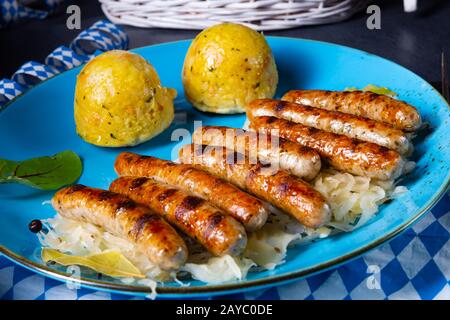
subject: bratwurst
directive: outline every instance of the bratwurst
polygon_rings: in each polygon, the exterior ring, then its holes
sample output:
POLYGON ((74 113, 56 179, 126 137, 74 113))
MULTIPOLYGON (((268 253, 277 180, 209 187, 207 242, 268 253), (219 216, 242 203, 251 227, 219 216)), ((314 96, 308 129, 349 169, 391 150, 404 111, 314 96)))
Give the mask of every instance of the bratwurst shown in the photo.
POLYGON ((384 123, 346 113, 331 111, 290 102, 270 99, 258 99, 251 102, 247 107, 247 117, 251 118, 261 116, 271 116, 287 120, 307 126, 361 140, 374 143, 396 151, 404 155, 409 155, 413 152, 413 147, 406 134, 402 131, 384 123))
POLYGON ((319 227, 329 222, 331 214, 330 208, 320 193, 315 190, 308 184, 299 178, 290 174, 283 170, 274 170, 268 165, 266 166, 260 163, 252 164, 242 155, 226 148, 191 144, 185 145, 180 149, 179 158, 181 162, 191 164, 229 181, 252 194, 273 204, 291 215, 301 223, 308 227, 315 228, 319 227))
POLYGON ((136 202, 144 204, 191 237, 195 239, 214 255, 221 256, 228 254, 233 255, 238 255, 245 249, 247 238, 244 227, 232 217, 225 214, 201 198, 190 195, 183 191, 164 184, 159 183, 149 178, 143 177, 120 177, 111 183, 110 188, 111 191, 123 194, 129 197, 136 202))
POLYGON ((364 117, 389 124, 401 130, 412 131, 419 129, 422 123, 421 117, 416 108, 404 102, 385 95, 380 95, 372 92, 354 91, 337 91, 315 90, 293 90, 286 93, 281 99, 284 100, 301 104, 333 111, 338 111, 364 117))
POLYGON ((319 173, 321 166, 321 162, 319 154, 312 149, 284 139, 277 136, 267 135, 241 129, 219 126, 203 126, 198 128, 193 132, 192 141, 195 144, 200 144, 218 146, 222 146, 240 153, 245 154, 254 159, 278 165, 282 169, 290 173, 306 180, 312 180, 319 173))
POLYGON ((287 120, 264 116, 252 118, 249 126, 256 131, 260 131, 266 134, 271 134, 272 131, 276 131, 279 136, 289 140, 314 149, 330 164, 338 170, 349 172, 353 174, 375 178, 382 180, 395 179, 401 175, 405 169, 405 161, 397 152, 375 144, 354 139, 305 126, 287 120))
POLYGON ((188 255, 186 244, 174 228, 147 207, 140 205, 123 195, 104 190, 92 188, 77 184, 59 190, 52 199, 52 204, 55 210, 63 217, 80 221, 88 222, 102 227, 109 232, 128 239, 136 244, 138 250, 148 257, 153 263, 166 270, 176 270, 185 263, 188 255))
POLYGON ((119 176, 127 176, 148 177, 154 179, 159 182, 172 185, 176 187, 187 191, 198 197, 205 199, 218 208, 229 214, 244 225, 248 231, 252 231, 261 228, 266 222, 269 212, 268 207, 260 200, 243 191, 224 180, 216 177, 207 172, 195 168, 189 165, 179 164, 149 156, 144 156, 128 152, 122 152, 117 158, 115 162, 115 169, 119 176))

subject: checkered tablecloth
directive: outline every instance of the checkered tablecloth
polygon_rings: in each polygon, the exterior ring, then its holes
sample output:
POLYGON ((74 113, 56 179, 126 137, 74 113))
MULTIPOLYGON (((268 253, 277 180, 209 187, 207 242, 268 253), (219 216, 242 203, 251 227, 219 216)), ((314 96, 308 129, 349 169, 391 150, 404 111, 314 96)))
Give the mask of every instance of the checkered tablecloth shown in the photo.
MULTIPOLYGON (((302 280, 269 289, 218 297, 214 298, 239 299, 450 299, 450 192, 447 192, 441 200, 418 222, 411 228, 391 241, 355 260, 344 265, 302 280)), ((77 290, 68 288, 65 283, 38 275, 19 266, 0 256, 0 298, 7 299, 136 299, 136 297, 101 292, 82 288, 77 290)))
POLYGON ((30 19, 44 19, 54 12, 57 8, 64 0, 40 0, 38 4, 41 9, 40 10, 34 8, 37 2, 37 1, 30 6, 30 1, 8 0, 0 0, 0 28, 7 25, 11 24, 19 20, 30 19))

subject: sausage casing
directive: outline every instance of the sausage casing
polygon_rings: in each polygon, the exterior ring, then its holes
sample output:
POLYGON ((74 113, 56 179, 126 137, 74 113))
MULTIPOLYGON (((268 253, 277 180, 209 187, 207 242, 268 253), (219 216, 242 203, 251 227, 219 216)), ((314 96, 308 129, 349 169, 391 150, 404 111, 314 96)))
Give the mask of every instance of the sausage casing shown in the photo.
POLYGON ((286 93, 281 99, 284 100, 310 106, 334 111, 338 111, 348 113, 386 123, 391 125, 401 130, 412 131, 419 129, 422 123, 421 117, 416 108, 404 102, 385 95, 380 95, 372 92, 354 91, 337 91, 315 90, 293 90, 286 93))
POLYGON ((308 184, 299 178, 290 174, 283 170, 272 171, 269 164, 268 166, 259 163, 251 164, 243 155, 222 147, 206 146, 192 144, 181 147, 179 155, 181 162, 188 163, 210 172, 237 185, 258 197, 267 201, 278 207, 291 215, 301 223, 308 227, 315 228, 319 227, 329 222, 331 214, 329 206, 320 193, 315 190, 308 184))
POLYGON ((261 228, 266 222, 269 212, 267 206, 260 200, 241 190, 233 185, 206 172, 195 168, 189 165, 179 164, 149 156, 142 156, 134 153, 124 152, 117 157, 115 164, 115 169, 118 174, 122 176, 138 176, 149 177, 157 181, 175 186, 191 193, 210 202, 216 207, 221 209, 231 215, 245 226, 247 230, 252 231, 261 228))
POLYGON ((359 175, 383 180, 394 179, 400 176, 403 172, 405 165, 405 161, 397 152, 369 142, 364 142, 356 139, 352 139, 342 135, 338 135, 274 117, 257 117, 251 119, 250 125, 254 130, 269 134, 274 130, 282 137, 289 140, 294 141, 314 149, 336 169, 359 175))
POLYGON ((203 126, 197 128, 192 135, 192 139, 193 143, 207 145, 222 146, 253 158, 258 159, 263 163, 267 162, 278 165, 282 169, 288 172, 306 180, 312 180, 319 173, 321 166, 321 162, 319 154, 312 149, 276 136, 261 134, 254 132, 241 129, 219 126, 203 126))
POLYGON ((117 235, 128 239, 136 244, 138 250, 144 254, 154 263, 163 269, 170 270, 175 270, 185 263, 188 253, 186 245, 184 241, 174 228, 147 207, 140 205, 123 195, 104 190, 92 188, 81 185, 73 185, 57 191, 52 200, 52 205, 59 214, 67 218, 82 221, 89 222, 102 227, 106 230, 117 235))
POLYGON ((212 254, 218 256, 222 256, 226 254, 237 255, 241 253, 245 248, 247 239, 244 227, 233 218, 227 215, 204 200, 198 197, 190 195, 183 191, 164 184, 159 183, 149 178, 143 177, 120 177, 111 183, 110 188, 111 191, 123 194, 129 197, 136 202, 144 204, 157 213, 161 215, 168 221, 199 242, 212 254))
POLYGON ((357 116, 351 114, 317 108, 290 102, 270 99, 259 99, 251 102, 247 107, 247 115, 249 118, 261 116, 273 116, 318 129, 377 144, 396 151, 404 155, 410 155, 413 150, 413 146, 404 132, 389 125, 381 122, 357 116))

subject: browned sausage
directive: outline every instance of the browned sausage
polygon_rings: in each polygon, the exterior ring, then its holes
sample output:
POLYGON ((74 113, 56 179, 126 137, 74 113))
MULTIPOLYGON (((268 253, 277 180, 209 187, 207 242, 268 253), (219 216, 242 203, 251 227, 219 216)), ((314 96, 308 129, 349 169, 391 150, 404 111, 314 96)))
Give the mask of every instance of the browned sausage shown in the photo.
POLYGON ((253 194, 273 204, 291 215, 301 223, 308 227, 315 228, 322 226, 330 220, 331 212, 329 206, 320 193, 315 190, 305 182, 299 178, 290 174, 283 170, 272 171, 269 166, 265 166, 260 163, 252 164, 242 155, 222 147, 206 146, 192 144, 183 146, 180 150, 180 161, 191 164, 214 174, 235 184, 253 194))
POLYGON ((211 254, 218 256, 222 256, 227 254, 234 255, 239 255, 246 247, 247 237, 243 226, 233 218, 225 214, 201 198, 190 195, 183 191, 172 187, 168 185, 159 183, 149 178, 143 177, 120 177, 111 183, 110 188, 111 191, 123 194, 138 202, 147 206, 203 245, 211 254))
POLYGON ((315 90, 293 90, 286 93, 281 99, 284 100, 314 107, 322 108, 328 110, 344 112, 387 123, 401 130, 410 131, 417 130, 421 125, 422 121, 419 113, 416 108, 404 102, 385 95, 380 95, 372 92, 354 91, 337 91, 315 90))
POLYGON ((148 257, 151 261, 163 269, 170 270, 177 269, 185 263, 188 254, 185 242, 170 225, 159 216, 146 207, 138 204, 125 196, 105 190, 92 188, 81 185, 74 185, 60 190, 55 194, 52 200, 52 205, 59 214, 67 218, 93 223, 118 236, 126 238, 135 243, 138 250, 148 257))
POLYGON ((115 164, 115 169, 118 174, 122 176, 143 176, 152 178, 160 182, 172 185, 190 192, 195 195, 208 201, 229 214, 239 221, 250 231, 261 228, 265 223, 267 219, 269 211, 266 205, 260 200, 252 196, 229 183, 210 174, 204 171, 196 169, 189 165, 177 164, 173 162, 148 156, 143 156, 128 152, 123 152, 117 158, 115 164))
POLYGON ((290 102, 270 99, 259 99, 251 102, 247 107, 247 115, 249 118, 261 116, 271 116, 295 122, 307 126, 361 140, 374 143, 396 151, 405 155, 410 155, 413 150, 413 146, 404 132, 389 125, 384 123, 346 113, 331 111, 290 102))
POLYGON ((277 165, 282 169, 288 172, 306 180, 312 180, 319 173, 321 166, 321 162, 319 154, 314 150, 276 136, 266 135, 240 129, 218 126, 203 126, 196 129, 193 134, 192 139, 192 143, 199 144, 222 146, 247 155, 260 160, 264 163, 268 162, 277 165))
POLYGON ((397 178, 402 174, 405 166, 405 160, 396 152, 375 144, 354 139, 305 126, 289 121, 272 117, 257 117, 252 119, 250 125, 253 129, 264 133, 269 134, 274 130, 283 138, 293 141, 312 148, 319 152, 323 158, 329 162, 332 166, 339 170, 346 171, 358 175, 384 180, 397 178))

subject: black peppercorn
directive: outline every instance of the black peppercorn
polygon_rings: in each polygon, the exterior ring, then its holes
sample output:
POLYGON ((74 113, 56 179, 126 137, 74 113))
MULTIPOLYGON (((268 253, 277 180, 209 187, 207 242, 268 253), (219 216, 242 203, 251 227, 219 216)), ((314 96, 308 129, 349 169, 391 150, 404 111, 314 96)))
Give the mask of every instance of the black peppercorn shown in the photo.
POLYGON ((40 232, 42 229, 42 222, 40 220, 36 219, 34 220, 33 220, 29 223, 28 227, 31 232, 36 233, 40 232))

